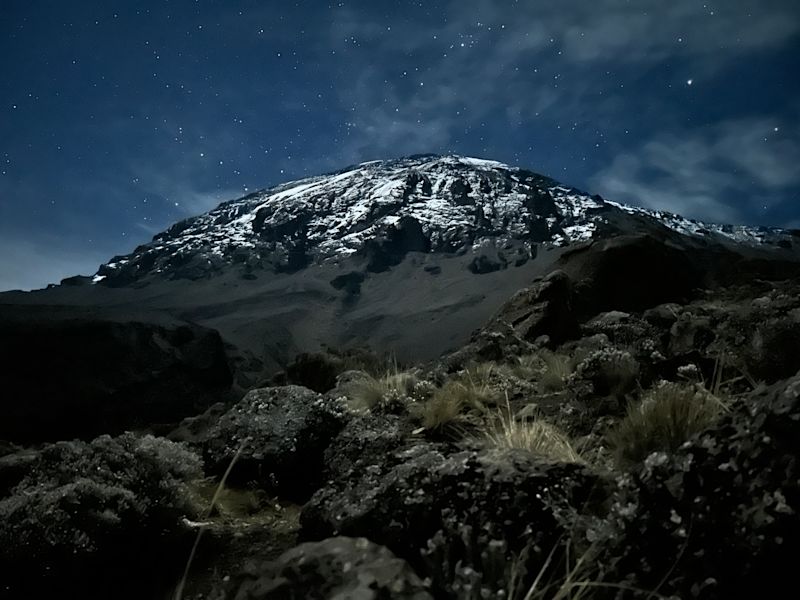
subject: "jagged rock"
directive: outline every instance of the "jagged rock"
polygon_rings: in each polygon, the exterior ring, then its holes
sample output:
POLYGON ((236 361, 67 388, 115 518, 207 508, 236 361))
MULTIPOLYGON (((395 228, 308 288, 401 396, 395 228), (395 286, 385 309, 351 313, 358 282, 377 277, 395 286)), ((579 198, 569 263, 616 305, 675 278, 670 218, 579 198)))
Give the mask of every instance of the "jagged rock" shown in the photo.
POLYGON ((446 456, 434 446, 422 444, 385 458, 384 463, 357 470, 332 482, 313 496, 301 514, 301 536, 305 539, 321 539, 334 535, 367 536, 377 543, 384 544, 399 556, 406 559, 423 575, 432 577, 435 589, 448 595, 456 593, 467 570, 483 572, 482 551, 502 544, 508 561, 527 547, 531 552, 529 560, 540 565, 564 532, 556 516, 559 510, 586 502, 597 479, 582 467, 571 464, 552 464, 522 450, 467 452, 446 456))
POLYGON ((0 596, 14 598, 54 597, 79 591, 81 598, 129 598, 158 597, 165 592, 167 581, 178 574, 191 545, 191 536, 182 518, 196 514, 186 483, 201 476, 200 458, 179 445, 163 439, 125 434, 116 438, 103 436, 91 442, 61 442, 42 448, 23 479, 0 502, 0 596))
POLYGON ((78 437, 89 438, 102 433, 113 433, 158 423, 176 422, 189 415, 196 414, 219 399, 228 389, 232 380, 222 342, 218 332, 192 324, 170 321, 163 324, 116 319, 72 309, 57 310, 46 307, 4 307, 0 311, 0 376, 3 381, 3 397, 0 401, 0 437, 20 442, 31 442, 78 437))
POLYGON ((492 323, 487 327, 473 334, 468 344, 443 358, 443 362, 449 372, 457 371, 472 363, 491 361, 501 361, 533 351, 536 345, 521 338, 509 324, 501 321, 492 323))
POLYGON ((500 310, 488 327, 491 329, 494 323, 500 322, 509 324, 517 335, 530 342, 546 334, 552 343, 559 344, 577 333, 577 322, 572 311, 572 287, 570 279, 563 271, 553 271, 538 283, 517 292, 500 310))
POLYGON ((208 470, 221 475, 235 458, 236 462, 228 478, 231 482, 244 484, 252 482, 292 499, 304 499, 321 484, 324 451, 346 422, 346 415, 343 407, 337 399, 326 397, 300 386, 287 386, 253 390, 221 417, 204 439, 205 453, 208 470))
POLYGON ((429 600, 433 598, 422 581, 405 561, 398 558, 387 549, 363 538, 334 537, 323 541, 302 544, 286 552, 274 561, 248 567, 225 586, 226 591, 211 594, 213 600, 237 600, 245 598, 252 600, 342 600, 346 599, 429 600))
POLYGON ((468 265, 468 269, 474 274, 485 274, 501 270, 507 266, 507 262, 502 262, 499 258, 495 258, 486 254, 481 254, 475 257, 468 265))
POLYGON ((662 328, 669 328, 679 317, 681 310, 681 305, 674 303, 665 303, 647 310, 643 314, 644 320, 653 325, 662 328))
POLYGON ((608 567, 616 580, 626 579, 645 590, 662 583, 658 592, 688 598, 717 599, 732 598, 779 597, 794 585, 795 558, 800 552, 800 445, 800 375, 789 380, 754 393, 751 398, 682 448, 672 459, 657 452, 648 458, 641 472, 621 478, 610 517, 590 534, 595 541, 607 536, 601 560, 608 567))

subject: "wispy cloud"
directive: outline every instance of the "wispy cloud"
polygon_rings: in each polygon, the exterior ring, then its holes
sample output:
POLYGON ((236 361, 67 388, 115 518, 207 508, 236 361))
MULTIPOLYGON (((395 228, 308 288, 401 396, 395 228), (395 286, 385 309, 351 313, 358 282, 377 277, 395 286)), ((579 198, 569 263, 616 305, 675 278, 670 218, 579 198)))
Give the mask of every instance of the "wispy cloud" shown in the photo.
POLYGON ((800 32, 795 4, 788 0, 766 0, 754 10, 749 2, 735 0, 716 6, 688 0, 665 3, 660 0, 628 0, 500 2, 493 0, 453 0, 444 11, 439 27, 401 21, 386 25, 375 12, 343 8, 330 25, 330 44, 346 57, 348 68, 336 90, 350 126, 344 148, 354 160, 392 153, 445 148, 487 120, 495 130, 530 126, 539 116, 551 123, 569 123, 586 117, 599 125, 618 120, 627 105, 619 79, 607 75, 627 65, 654 65, 668 59, 674 64, 683 64, 692 77, 707 76, 734 63, 744 53, 777 46, 800 32), (361 52, 351 50, 354 43, 360 44, 361 52))
POLYGON ((796 137, 783 134, 777 121, 767 117, 728 121, 697 130, 688 130, 657 134, 639 148, 618 155, 609 167, 598 172, 591 180, 592 187, 612 199, 637 205, 680 213, 687 217, 722 222, 737 222, 759 218, 770 220, 770 213, 777 210, 786 190, 800 187, 800 146, 796 137))

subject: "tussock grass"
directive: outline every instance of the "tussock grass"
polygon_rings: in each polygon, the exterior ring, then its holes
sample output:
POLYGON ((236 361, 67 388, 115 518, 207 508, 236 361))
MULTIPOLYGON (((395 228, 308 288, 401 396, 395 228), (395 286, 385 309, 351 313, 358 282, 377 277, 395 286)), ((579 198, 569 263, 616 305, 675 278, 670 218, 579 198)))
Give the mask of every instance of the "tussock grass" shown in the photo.
POLYGON ((563 390, 566 386, 567 380, 574 370, 574 362, 567 356, 547 350, 543 350, 537 353, 524 355, 517 357, 515 363, 510 366, 511 373, 521 379, 538 381, 542 391, 551 392, 563 390))
POLYGON ((658 451, 673 453, 693 435, 702 431, 712 424, 727 408, 724 402, 703 387, 685 384, 666 383, 650 391, 640 403, 630 406, 625 416, 607 436, 617 464, 624 467, 640 463, 650 454, 658 451))
POLYGON ((528 380, 533 379, 538 376, 542 368, 542 360, 538 354, 526 354, 516 357, 515 361, 511 366, 512 373, 518 378, 528 380))
POLYGON ((455 379, 447 382, 441 389, 440 393, 459 397, 465 406, 485 412, 487 405, 496 403, 499 398, 499 392, 492 384, 492 377, 498 373, 498 367, 494 362, 473 364, 465 369, 461 375, 455 379))
POLYGON ((493 447, 504 449, 522 449, 558 462, 582 463, 584 461, 572 445, 567 435, 553 425, 541 419, 515 419, 508 405, 505 411, 499 410, 492 423, 488 423, 484 433, 484 440, 493 447))
POLYGON ((420 381, 414 373, 406 371, 389 371, 382 377, 376 377, 369 375, 348 384, 345 391, 350 405, 354 410, 368 411, 373 409, 384 401, 388 395, 409 396, 413 394, 415 387, 420 381))
POLYGON ((458 382, 449 382, 444 387, 436 390, 431 398, 420 406, 419 413, 422 420, 422 426, 427 430, 439 430, 457 421, 465 407, 465 400, 469 395, 467 388, 458 382))
POLYGON ((551 352, 547 351, 542 351, 540 355, 545 367, 540 379, 540 384, 544 391, 560 391, 566 387, 566 381, 573 371, 573 365, 569 357, 551 352))

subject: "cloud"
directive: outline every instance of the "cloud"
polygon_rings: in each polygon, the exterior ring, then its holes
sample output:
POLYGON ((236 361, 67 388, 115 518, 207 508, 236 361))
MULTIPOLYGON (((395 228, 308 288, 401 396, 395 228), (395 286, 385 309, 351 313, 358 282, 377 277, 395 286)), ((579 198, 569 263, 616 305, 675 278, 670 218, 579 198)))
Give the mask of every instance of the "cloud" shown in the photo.
POLYGON ((770 219, 770 213, 778 211, 787 200, 788 192, 800 186, 800 145, 796 136, 783 136, 777 121, 768 117, 761 117, 726 121, 700 129, 657 134, 641 146, 616 156, 608 167, 595 174, 590 181, 592 188, 611 199, 631 204, 678 213, 690 218, 720 222, 744 222, 757 223, 770 219))
MULTIPOLYGON (((335 12, 326 43, 342 56, 343 69, 336 90, 340 106, 349 124, 341 153, 351 161, 421 151, 442 150, 463 140, 468 132, 488 121, 495 132, 535 126, 539 117, 558 125, 586 119, 601 128, 620 121, 631 100, 620 87, 621 79, 606 75, 632 64, 640 69, 669 60, 673 66, 683 66, 695 77, 708 77, 732 64, 745 53, 779 46, 800 30, 792 0, 766 0, 754 11, 746 1, 732 0, 718 6, 687 0, 665 3, 661 0, 565 0, 557 3, 541 1, 452 0, 435 24, 396 20, 388 24, 381 12, 343 8, 335 12)), ((660 106, 648 108, 661 116, 670 111, 656 97, 650 99, 660 106)))

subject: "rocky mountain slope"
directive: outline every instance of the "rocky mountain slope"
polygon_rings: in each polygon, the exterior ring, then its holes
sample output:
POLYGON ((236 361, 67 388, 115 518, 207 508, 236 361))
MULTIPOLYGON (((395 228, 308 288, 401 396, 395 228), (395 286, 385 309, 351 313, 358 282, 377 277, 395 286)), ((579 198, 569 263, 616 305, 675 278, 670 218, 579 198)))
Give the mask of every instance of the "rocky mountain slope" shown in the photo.
POLYGON ((93 278, 75 277, 44 291, 0 295, 0 597, 154 598, 179 600, 304 599, 526 600, 775 597, 794 584, 792 563, 800 550, 800 256, 797 232, 703 224, 591 197, 538 175, 494 162, 460 157, 421 156, 366 164, 247 196, 177 225, 129 255, 111 260, 93 278))

